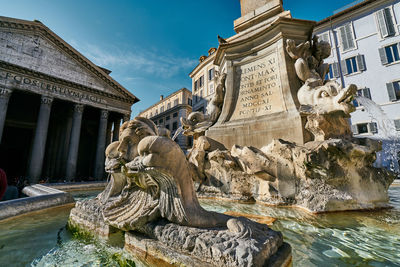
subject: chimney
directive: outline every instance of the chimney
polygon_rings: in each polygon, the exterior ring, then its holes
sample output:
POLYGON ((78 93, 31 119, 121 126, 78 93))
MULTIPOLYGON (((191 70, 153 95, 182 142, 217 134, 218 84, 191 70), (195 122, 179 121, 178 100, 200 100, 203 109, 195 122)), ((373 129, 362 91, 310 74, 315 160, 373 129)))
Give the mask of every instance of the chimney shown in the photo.
POLYGON ((162 95, 160 95, 160 101, 164 99, 164 96, 162 95))

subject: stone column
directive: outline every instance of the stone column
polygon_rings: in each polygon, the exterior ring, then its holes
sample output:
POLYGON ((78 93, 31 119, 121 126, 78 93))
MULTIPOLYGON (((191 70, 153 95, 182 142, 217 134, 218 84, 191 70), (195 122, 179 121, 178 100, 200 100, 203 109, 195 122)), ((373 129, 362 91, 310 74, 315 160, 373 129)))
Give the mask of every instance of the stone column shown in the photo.
POLYGON ((69 145, 66 172, 66 180, 71 181, 75 178, 76 172, 78 154, 81 128, 82 118, 84 107, 84 105, 80 104, 74 104, 74 109, 72 121, 72 125, 69 145))
POLYGON ((98 134, 97 146, 96 153, 94 174, 94 178, 98 180, 103 179, 105 159, 106 132, 107 128, 108 115, 108 111, 106 110, 101 110, 99 127, 98 134))
POLYGON ((119 133, 121 120, 122 119, 118 118, 114 120, 114 125, 113 136, 112 141, 115 142, 113 141, 118 141, 119 139, 119 133))
POLYGON ((29 167, 28 170, 28 175, 30 183, 34 184, 38 182, 40 178, 42 172, 42 168, 45 151, 47 135, 50 115, 52 102, 53 102, 53 97, 43 96, 41 98, 41 103, 35 133, 29 167))
POLYGON ((123 122, 129 121, 130 119, 131 114, 130 113, 128 114, 124 114, 123 117, 123 122))
POLYGON ((110 119, 107 124, 106 137, 106 148, 112 141, 112 127, 113 123, 110 119))
POLYGON ((4 88, 5 87, 0 87, 0 143, 1 143, 4 126, 5 122, 9 99, 12 92, 12 90, 4 88))

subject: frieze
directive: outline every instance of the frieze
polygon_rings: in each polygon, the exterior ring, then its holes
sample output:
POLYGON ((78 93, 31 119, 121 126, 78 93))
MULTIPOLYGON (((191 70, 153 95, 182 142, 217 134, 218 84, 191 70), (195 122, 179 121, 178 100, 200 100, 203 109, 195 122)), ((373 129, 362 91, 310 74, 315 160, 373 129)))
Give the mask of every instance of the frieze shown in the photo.
POLYGON ((103 104, 107 104, 107 101, 97 96, 80 92, 76 90, 67 87, 59 86, 59 85, 38 79, 36 79, 21 75, 8 72, 0 71, 0 80, 12 81, 17 85, 22 85, 35 88, 47 93, 52 93, 52 94, 64 96, 72 98, 79 99, 79 101, 84 100, 95 103, 103 104))

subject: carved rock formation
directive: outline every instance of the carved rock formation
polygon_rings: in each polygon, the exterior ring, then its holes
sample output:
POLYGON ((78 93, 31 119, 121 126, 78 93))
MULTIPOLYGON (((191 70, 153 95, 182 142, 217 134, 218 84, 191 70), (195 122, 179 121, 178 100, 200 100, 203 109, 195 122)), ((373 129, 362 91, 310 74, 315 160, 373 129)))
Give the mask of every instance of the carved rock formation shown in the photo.
MULTIPOLYGON (((179 146, 168 137, 158 135, 158 130, 152 122, 144 118, 137 118, 123 124, 120 131, 119 140, 109 145, 106 151, 106 171, 111 174, 111 178, 105 190, 94 199, 78 202, 71 212, 69 224, 80 229, 105 236, 119 230, 129 232, 127 247, 140 246, 140 244, 129 243, 128 240, 146 238, 145 254, 152 252, 147 248, 163 248, 164 254, 155 256, 165 260, 171 253, 182 259, 182 263, 194 265, 195 261, 186 261, 188 256, 200 259, 204 263, 220 266, 263 266, 276 253, 283 243, 281 235, 265 226, 242 217, 238 218, 223 214, 204 210, 200 205, 194 190, 193 179, 196 175, 194 164, 189 162, 179 146)), ((204 143, 198 142, 198 148, 202 150, 215 147, 207 142, 207 138, 200 138, 204 143)), ((197 154, 196 163, 205 162, 201 155, 197 154)), ((290 260, 290 252, 282 256, 290 260)))
POLYGON ((380 150, 379 142, 368 139, 329 139, 331 140, 309 142, 302 146, 280 140, 275 140, 270 144, 260 150, 256 148, 235 146, 230 150, 208 152, 205 173, 208 179, 201 188, 199 195, 246 200, 253 200, 278 205, 295 205, 316 213, 329 211, 369 209, 388 207, 388 200, 387 189, 394 179, 394 175, 384 169, 374 168, 372 165, 376 158, 376 152, 380 150))

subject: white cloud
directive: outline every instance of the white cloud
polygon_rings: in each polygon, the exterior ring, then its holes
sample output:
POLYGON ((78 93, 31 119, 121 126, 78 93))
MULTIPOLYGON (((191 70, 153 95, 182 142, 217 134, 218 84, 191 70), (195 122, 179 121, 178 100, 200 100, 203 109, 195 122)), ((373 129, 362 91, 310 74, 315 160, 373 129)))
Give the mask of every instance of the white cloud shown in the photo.
POLYGON ((112 69, 118 67, 127 68, 132 71, 140 71, 148 74, 152 74, 158 77, 169 78, 183 70, 187 71, 194 67, 197 63, 197 60, 193 59, 183 58, 178 56, 161 54, 163 52, 145 51, 141 50, 143 49, 125 50, 116 47, 110 48, 105 48, 91 44, 79 44, 73 41, 70 41, 71 45, 75 47, 77 50, 96 64, 100 66, 112 69))

